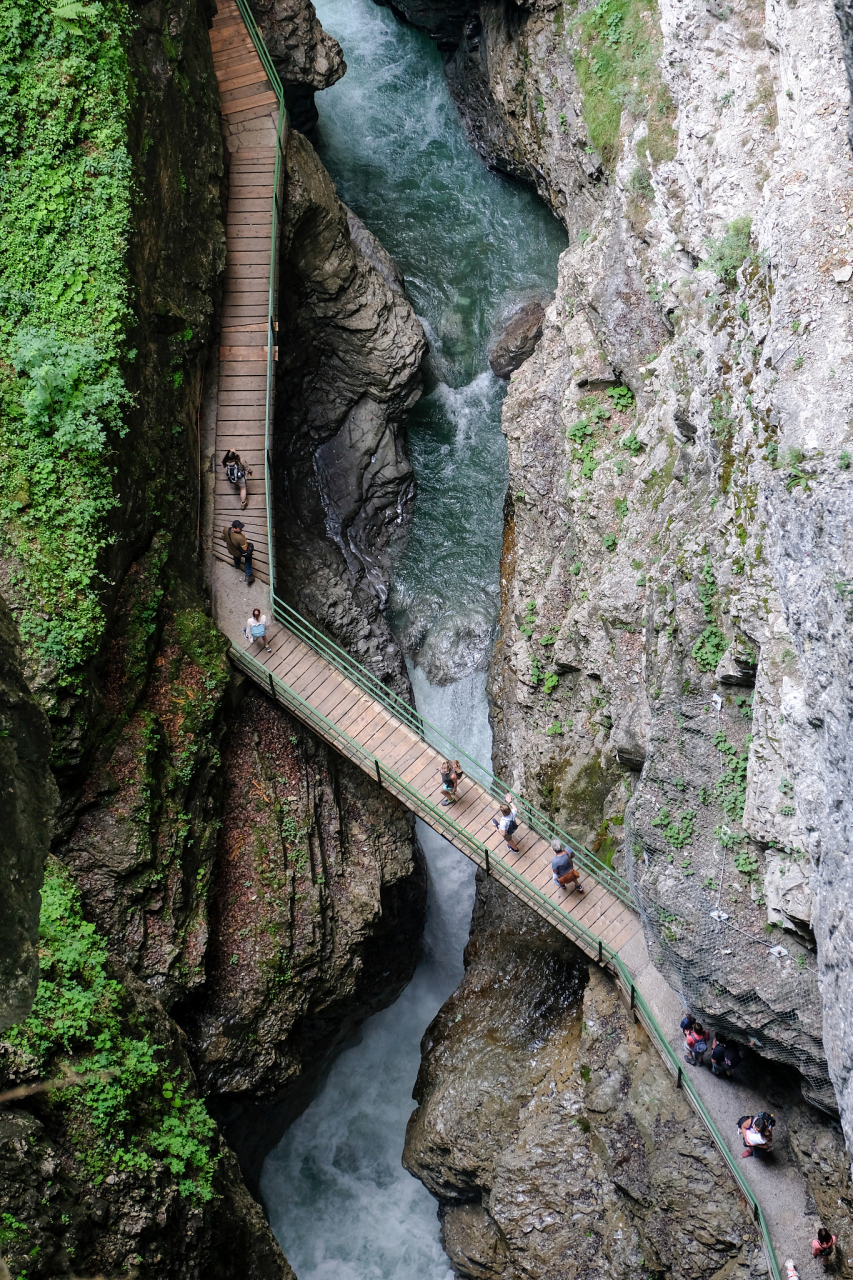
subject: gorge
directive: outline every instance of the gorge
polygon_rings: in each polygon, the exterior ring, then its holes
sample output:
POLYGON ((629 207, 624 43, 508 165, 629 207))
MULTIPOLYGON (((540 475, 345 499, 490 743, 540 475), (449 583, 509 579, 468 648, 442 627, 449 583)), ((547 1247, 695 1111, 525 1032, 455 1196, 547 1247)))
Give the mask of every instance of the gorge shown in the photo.
POLYGON ((725 1131, 718 1141, 696 1113, 611 972, 463 856, 314 730, 235 660, 233 621, 270 592, 213 560, 226 326, 234 324, 227 218, 235 171, 218 109, 257 87, 224 85, 210 55, 231 39, 212 0, 21 8, 0 0, 6 56, 0 262, 3 348, 2 747, 13 808, 2 850, 10 892, 3 946, 4 1014, 0 1256, 11 1274, 283 1277, 766 1276, 792 1255, 803 1277, 820 1273, 808 1245, 821 1222, 839 1236, 835 1273, 850 1274, 850 581, 850 156, 843 60, 850 16, 816 0, 724 6, 608 0, 598 4, 333 1, 242 0, 235 30, 256 19, 290 111, 281 206, 270 501, 279 594, 285 601, 616 873, 643 921, 642 969, 677 1055, 684 1008, 745 1049, 735 1082, 682 1066, 725 1131), (759 1220, 722 1156, 741 1147, 733 1119, 762 1105, 777 1118, 773 1161, 744 1168, 759 1220))

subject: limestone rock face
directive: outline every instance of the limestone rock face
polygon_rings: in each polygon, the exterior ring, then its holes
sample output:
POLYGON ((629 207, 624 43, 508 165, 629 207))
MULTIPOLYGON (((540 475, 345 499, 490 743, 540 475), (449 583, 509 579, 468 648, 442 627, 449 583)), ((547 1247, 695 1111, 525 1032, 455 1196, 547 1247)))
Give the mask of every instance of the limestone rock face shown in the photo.
POLYGON ((292 132, 287 155, 287 201, 282 225, 280 298, 281 312, 274 467, 277 479, 276 537, 280 556, 280 592, 318 620, 380 676, 391 679, 401 693, 407 689, 402 658, 380 611, 387 598, 387 551, 392 540, 402 534, 414 491, 413 473, 404 449, 402 430, 405 415, 421 394, 420 364, 427 348, 423 330, 401 289, 399 273, 382 247, 340 202, 331 181, 307 139, 292 132))
POLYGON ((832 11, 816 5, 695 11, 681 0, 662 0, 647 29, 659 70, 637 97, 626 91, 619 130, 596 151, 586 123, 600 108, 585 100, 575 63, 605 47, 550 5, 483 1, 463 21, 446 70, 452 90, 486 163, 529 180, 564 220, 571 237, 539 344, 511 380, 502 418, 511 460, 501 628, 490 681, 497 768, 513 785, 538 798, 572 833, 612 855, 634 884, 654 960, 709 1021, 753 1038, 762 1053, 797 1066, 810 1098, 841 1113, 853 1144, 851 873, 850 609, 853 560, 850 415, 852 342, 846 225, 851 209, 842 39, 832 11), (532 658, 560 679, 555 689, 534 678, 532 658), (536 601, 534 634, 527 636, 530 600, 536 601))
POLYGON ((455 1274, 467 1280, 509 1280, 528 1275, 635 1277, 639 1266, 686 1279, 765 1274, 757 1234, 704 1129, 672 1081, 642 1029, 635 1024, 609 981, 562 937, 491 881, 480 878, 463 982, 427 1029, 415 1095, 418 1105, 408 1127, 403 1161, 440 1200, 443 1238, 455 1274))
POLYGON ((47 719, 30 692, 23 677, 17 653, 19 639, 14 619, 4 600, 0 597, 0 768, 3 779, 3 822, 0 831, 0 864, 4 889, 0 903, 0 1032, 28 1015, 38 982, 37 940, 41 885, 58 797, 49 764, 50 734, 47 719))

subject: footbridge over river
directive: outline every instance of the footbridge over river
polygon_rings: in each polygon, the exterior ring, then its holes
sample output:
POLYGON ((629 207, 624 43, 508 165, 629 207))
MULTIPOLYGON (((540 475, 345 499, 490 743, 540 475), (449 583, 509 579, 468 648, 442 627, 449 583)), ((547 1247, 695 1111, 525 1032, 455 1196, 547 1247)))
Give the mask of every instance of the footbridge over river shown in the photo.
MULTIPOLYGON (((508 788, 347 653, 276 596, 270 465, 278 333, 276 259, 288 126, 281 84, 246 0, 220 0, 210 35, 229 159, 225 289, 215 413, 215 468, 212 531, 214 616, 231 643, 230 660, 278 703, 365 772, 493 878, 569 938, 614 978, 635 1018, 642 1022, 673 1076, 674 1087, 683 1088, 727 1164, 761 1231, 771 1276, 781 1279, 770 1230, 787 1252, 790 1195, 779 1204, 771 1170, 751 1167, 748 1178, 716 1121, 726 1126, 732 1146, 736 1137, 728 1114, 760 1109, 759 1096, 713 1079, 707 1071, 688 1076, 681 1064, 679 1023, 684 1007, 649 960, 640 921, 627 882, 519 795, 512 795, 519 812, 518 854, 511 851, 491 822, 508 788), (242 518, 254 546, 255 586, 245 587, 219 534, 236 517, 242 518), (586 892, 568 892, 552 882, 550 841, 556 837, 572 849, 586 892), (246 509, 218 463, 223 453, 233 447, 252 470, 246 509), (459 758, 466 775, 455 804, 442 808, 438 765, 443 757, 459 758), (248 612, 257 603, 271 618, 267 651, 247 644, 242 632, 248 612)), ((805 1204, 804 1185, 794 1195, 805 1204)))

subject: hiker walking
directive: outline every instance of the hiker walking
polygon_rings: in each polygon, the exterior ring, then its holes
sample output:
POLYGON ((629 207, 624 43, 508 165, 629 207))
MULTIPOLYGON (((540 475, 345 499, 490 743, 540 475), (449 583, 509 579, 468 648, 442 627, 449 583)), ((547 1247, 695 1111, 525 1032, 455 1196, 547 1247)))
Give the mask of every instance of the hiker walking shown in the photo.
POLYGON ((694 1021, 693 1026, 685 1033, 685 1060, 692 1065, 702 1065, 703 1056, 708 1047, 707 1038, 707 1033, 700 1023, 694 1021))
POLYGON ((744 1147, 741 1158, 748 1158, 768 1153, 771 1149, 773 1140, 772 1129, 775 1123, 775 1119, 770 1113, 761 1112, 754 1116, 743 1116, 738 1121, 738 1129, 741 1135, 744 1147))
POLYGON ((575 888, 580 894, 584 892, 578 872, 573 865, 573 854, 556 838, 551 841, 551 848, 555 855, 551 863, 553 882, 565 888, 575 888))
POLYGON ((689 1031, 694 1027, 696 1020, 694 1016, 688 1013, 681 1021, 680 1028, 684 1037, 686 1037, 689 1031))
POLYGON ((252 558, 254 547, 246 538, 243 532, 244 526, 240 520, 234 520, 229 528, 224 528, 221 535, 233 558, 235 568, 240 569, 242 559, 245 563, 245 570, 246 584, 250 585, 255 581, 252 569, 252 558))
POLYGON ((233 484, 239 487, 241 509, 245 509, 247 505, 247 476, 252 476, 252 471, 243 464, 238 453, 232 450, 227 450, 222 459, 222 465, 225 470, 226 478, 233 484))
POLYGON ((817 1233, 817 1238, 812 1241, 812 1256, 821 1260, 825 1268, 831 1263, 834 1256, 837 1237, 822 1226, 817 1233))
POLYGON ((740 1063, 742 1055, 739 1046, 734 1043, 730 1043, 726 1037, 716 1034, 712 1042, 711 1065, 712 1075, 732 1078, 732 1071, 740 1063))
POLYGON ((441 763, 439 769, 442 785, 443 798, 441 802, 442 807, 447 807, 458 798, 457 794, 459 775, 455 767, 456 763, 445 759, 441 763))
POLYGON ((256 641, 261 641, 267 651, 271 651, 271 646, 266 642, 266 632, 267 616, 262 614, 256 606, 248 619, 243 632, 249 643, 249 649, 256 641))
POLYGON ((506 793, 505 802, 500 805, 500 818, 492 818, 493 825, 499 830, 506 842, 513 851, 518 852, 519 850, 512 837, 518 826, 518 814, 517 809, 512 802, 511 793, 506 793))

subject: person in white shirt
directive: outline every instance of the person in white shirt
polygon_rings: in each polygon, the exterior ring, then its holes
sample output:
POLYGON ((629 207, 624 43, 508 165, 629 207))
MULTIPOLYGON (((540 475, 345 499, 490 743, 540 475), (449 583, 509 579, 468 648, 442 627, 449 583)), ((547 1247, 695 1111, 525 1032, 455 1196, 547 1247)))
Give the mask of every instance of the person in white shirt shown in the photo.
POLYGON ((518 826, 518 811, 512 803, 511 793, 507 793, 505 798, 506 802, 500 805, 500 818, 493 818, 492 823, 499 830, 506 842, 513 851, 518 852, 518 846, 513 840, 513 834, 518 826))
POLYGON ((742 1153, 742 1158, 747 1158, 760 1153, 766 1153, 771 1149, 773 1140, 772 1129, 773 1119, 767 1112, 761 1112, 754 1116, 741 1117, 738 1123, 738 1127, 741 1134, 745 1149, 742 1153))
POLYGON ((261 614, 259 609, 255 608, 242 631, 248 642, 249 649, 258 640, 264 645, 266 651, 270 651, 271 647, 266 641, 266 632, 267 616, 261 614))

